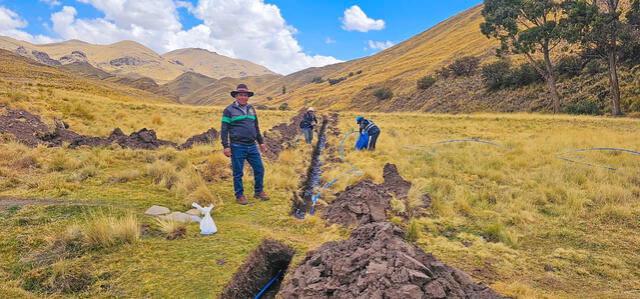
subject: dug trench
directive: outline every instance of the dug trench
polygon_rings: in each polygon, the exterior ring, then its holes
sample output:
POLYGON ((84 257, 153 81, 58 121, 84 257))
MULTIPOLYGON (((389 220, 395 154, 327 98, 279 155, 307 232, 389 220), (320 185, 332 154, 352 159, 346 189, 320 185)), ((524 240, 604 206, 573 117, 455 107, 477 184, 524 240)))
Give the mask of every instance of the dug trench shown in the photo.
POLYGON ((318 135, 318 139, 312 151, 310 164, 307 170, 307 174, 305 178, 302 182, 299 191, 293 193, 291 214, 298 218, 302 219, 305 215, 309 213, 313 214, 314 210, 314 204, 313 197, 315 192, 321 181, 322 165, 321 158, 322 152, 326 145, 326 132, 329 121, 325 118, 322 122, 318 135))
POLYGON ((278 241, 270 239, 264 239, 258 247, 249 253, 248 257, 236 272, 221 293, 220 298, 255 298, 259 293, 261 298, 274 298, 280 288, 284 276, 287 270, 295 252, 292 248, 278 241))

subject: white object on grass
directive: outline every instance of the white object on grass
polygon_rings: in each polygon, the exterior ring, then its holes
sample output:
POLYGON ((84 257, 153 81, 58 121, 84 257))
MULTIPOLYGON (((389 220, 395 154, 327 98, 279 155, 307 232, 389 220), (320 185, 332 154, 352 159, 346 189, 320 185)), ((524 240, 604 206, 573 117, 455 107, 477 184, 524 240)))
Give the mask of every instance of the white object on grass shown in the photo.
MULTIPOLYGON (((213 204, 207 207, 203 207, 198 204, 194 202, 192 206, 198 209, 204 216, 205 217, 199 220, 200 224, 201 234, 206 235, 208 235, 213 234, 217 232, 217 228, 212 217, 210 213, 214 206, 213 204)), ((194 216, 198 218, 200 217, 194 216)))

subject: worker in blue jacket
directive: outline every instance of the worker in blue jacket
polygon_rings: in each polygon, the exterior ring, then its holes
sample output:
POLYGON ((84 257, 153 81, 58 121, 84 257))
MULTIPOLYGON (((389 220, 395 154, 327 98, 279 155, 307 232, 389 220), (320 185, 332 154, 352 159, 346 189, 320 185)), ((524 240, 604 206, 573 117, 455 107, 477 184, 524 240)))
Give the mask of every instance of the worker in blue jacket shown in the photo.
POLYGON ((357 124, 359 124, 359 131, 361 135, 365 131, 369 136, 368 150, 373 151, 375 150, 377 140, 381 132, 379 128, 373 121, 366 119, 359 115, 356 119, 357 124))
POLYGON ((236 202, 242 205, 248 204, 248 200, 245 198, 242 179, 243 175, 244 161, 248 161, 253 170, 255 182, 254 189, 254 194, 255 198, 263 200, 270 200, 264 191, 263 182, 265 172, 261 157, 260 152, 265 153, 267 149, 260 131, 259 124, 255 108, 248 103, 249 97, 254 95, 245 84, 239 84, 236 90, 231 92, 231 96, 236 100, 223 111, 221 130, 221 139, 224 150, 224 154, 232 160, 233 179, 236 202))

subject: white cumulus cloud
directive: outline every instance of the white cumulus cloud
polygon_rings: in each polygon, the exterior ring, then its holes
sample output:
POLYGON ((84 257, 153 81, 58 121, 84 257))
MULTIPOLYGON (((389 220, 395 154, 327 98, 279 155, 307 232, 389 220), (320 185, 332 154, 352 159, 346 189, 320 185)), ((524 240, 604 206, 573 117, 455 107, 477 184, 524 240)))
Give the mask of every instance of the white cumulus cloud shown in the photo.
POLYGON ((56 6, 60 6, 62 3, 60 1, 56 0, 39 0, 40 2, 45 3, 52 7, 56 6))
POLYGON ((369 49, 376 50, 384 50, 394 46, 394 43, 390 41, 375 41, 369 40, 368 43, 369 49))
POLYGON ((265 66, 278 73, 286 74, 309 67, 342 62, 332 56, 312 55, 306 54, 295 38, 296 29, 287 24, 276 5, 264 3, 264 0, 201 0, 194 6, 187 2, 170 0, 77 0, 92 5, 106 16, 94 19, 78 18, 76 9, 71 6, 65 6, 58 12, 52 14, 53 31, 64 39, 78 39, 97 44, 106 44, 124 40, 133 40, 141 43, 160 53, 182 48, 198 47, 210 50, 229 57, 245 59, 265 66), (177 10, 181 7, 186 8, 203 23, 186 30, 182 28, 177 10))
POLYGON ((0 5, 0 35, 8 36, 17 39, 35 43, 49 43, 55 41, 55 39, 46 36, 40 35, 33 36, 22 29, 28 26, 28 22, 20 17, 18 14, 11 10, 0 5))
POLYGON ((342 29, 349 31, 354 31, 367 32, 371 30, 381 30, 385 28, 385 21, 381 19, 380 20, 376 20, 369 18, 359 6, 355 5, 344 11, 344 15, 342 18, 342 29))

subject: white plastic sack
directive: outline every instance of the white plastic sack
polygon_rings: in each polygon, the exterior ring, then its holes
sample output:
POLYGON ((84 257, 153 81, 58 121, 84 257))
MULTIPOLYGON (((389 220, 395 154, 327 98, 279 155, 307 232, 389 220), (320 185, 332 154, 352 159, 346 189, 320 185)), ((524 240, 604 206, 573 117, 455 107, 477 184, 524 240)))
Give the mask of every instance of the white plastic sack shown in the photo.
POLYGON ((212 217, 210 213, 214 206, 212 203, 209 207, 203 207, 198 204, 194 202, 192 206, 198 209, 204 216, 204 218, 200 220, 200 224, 201 234, 204 235, 208 235, 213 234, 217 232, 217 228, 212 217))

